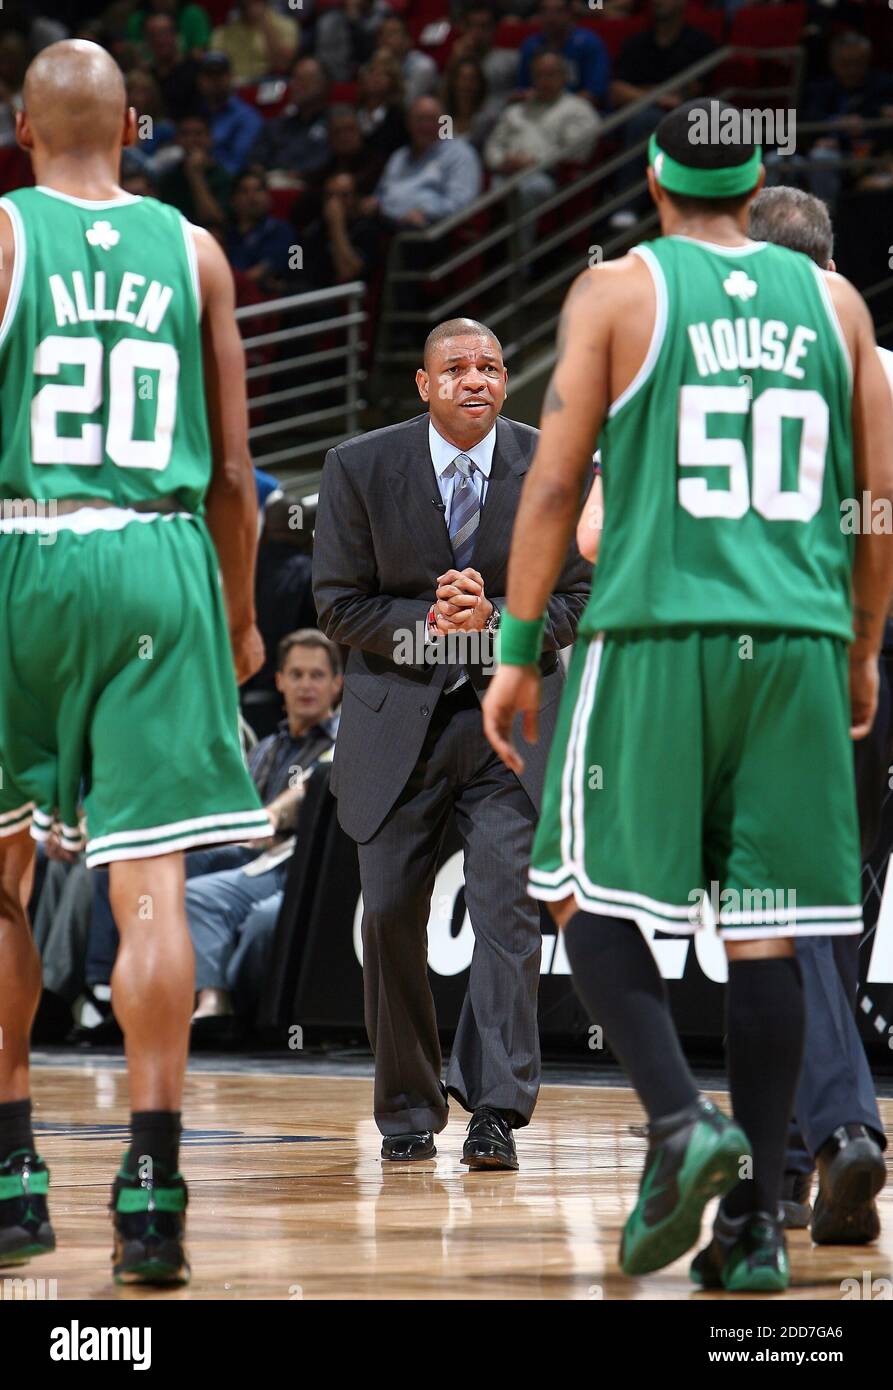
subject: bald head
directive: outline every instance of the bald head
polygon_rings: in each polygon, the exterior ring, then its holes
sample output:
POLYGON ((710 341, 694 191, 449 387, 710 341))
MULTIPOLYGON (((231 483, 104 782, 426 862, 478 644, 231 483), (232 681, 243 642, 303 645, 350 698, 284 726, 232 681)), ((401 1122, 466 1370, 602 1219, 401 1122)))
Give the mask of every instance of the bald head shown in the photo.
POLYGON ((483 323, 467 317, 458 317, 442 322, 431 330, 425 342, 423 353, 423 361, 427 369, 433 354, 448 340, 459 337, 479 337, 487 339, 495 345, 501 357, 502 347, 495 334, 483 323))
POLYGON ((27 68, 23 90, 24 111, 34 144, 45 148, 48 154, 88 154, 117 150, 123 140, 127 105, 123 75, 113 58, 100 45, 76 38, 52 44, 42 50, 27 68))

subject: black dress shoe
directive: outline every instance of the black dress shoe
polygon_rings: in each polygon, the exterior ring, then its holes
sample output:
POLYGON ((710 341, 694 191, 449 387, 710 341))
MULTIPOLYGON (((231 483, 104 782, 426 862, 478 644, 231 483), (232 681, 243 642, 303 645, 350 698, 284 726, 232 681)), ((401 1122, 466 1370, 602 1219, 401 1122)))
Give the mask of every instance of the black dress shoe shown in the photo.
POLYGON ((860 1124, 847 1124, 837 1128, 816 1155, 819 1178, 819 1191, 814 1207, 811 1228, 812 1238, 816 1244, 866 1244, 876 1239, 880 1231, 880 1222, 874 1198, 886 1181, 886 1167, 882 1151, 869 1129, 860 1124))
POLYGON ((430 1130, 384 1137, 381 1149, 381 1159, 396 1162, 410 1162, 430 1159, 436 1156, 436 1149, 433 1134, 430 1130))
POLYGON ((474 1111, 468 1126, 468 1135, 464 1144, 461 1162, 473 1170, 488 1169, 502 1169, 517 1170, 519 1165, 511 1126, 503 1112, 489 1107, 482 1107, 474 1111))
POLYGON ((783 1180, 781 1206, 783 1212, 784 1228, 790 1230, 806 1229, 809 1225, 812 1215, 812 1207, 810 1203, 810 1194, 812 1179, 812 1173, 785 1173, 783 1180))

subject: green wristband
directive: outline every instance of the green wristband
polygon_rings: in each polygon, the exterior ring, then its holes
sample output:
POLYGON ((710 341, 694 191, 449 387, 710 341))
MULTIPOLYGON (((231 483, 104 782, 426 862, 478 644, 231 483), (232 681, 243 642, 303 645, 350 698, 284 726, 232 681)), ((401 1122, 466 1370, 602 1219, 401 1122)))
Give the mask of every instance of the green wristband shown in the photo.
POLYGON ((514 617, 507 610, 503 610, 501 616, 501 624, 498 632, 500 665, 511 665, 522 666, 537 663, 540 655, 545 625, 545 616, 531 620, 522 620, 514 617))

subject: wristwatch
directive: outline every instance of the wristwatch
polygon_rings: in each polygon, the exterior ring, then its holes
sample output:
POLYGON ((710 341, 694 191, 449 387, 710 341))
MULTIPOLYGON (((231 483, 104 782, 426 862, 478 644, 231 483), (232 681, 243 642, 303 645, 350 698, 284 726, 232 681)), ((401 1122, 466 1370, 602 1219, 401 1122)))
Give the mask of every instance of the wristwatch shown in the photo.
POLYGON ((484 625, 484 631, 495 632, 500 628, 501 622, 501 614, 499 609, 493 604, 491 613, 484 625))

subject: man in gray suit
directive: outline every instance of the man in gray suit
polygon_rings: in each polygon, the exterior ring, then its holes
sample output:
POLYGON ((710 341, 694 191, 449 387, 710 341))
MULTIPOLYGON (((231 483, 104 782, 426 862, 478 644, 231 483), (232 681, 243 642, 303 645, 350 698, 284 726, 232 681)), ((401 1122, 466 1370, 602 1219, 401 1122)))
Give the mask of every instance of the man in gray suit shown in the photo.
POLYGON ((548 607, 538 741, 530 744, 520 778, 503 766, 484 737, 479 703, 493 669, 493 642, 504 600, 509 543, 524 476, 534 454, 538 431, 500 416, 508 380, 499 341, 483 324, 456 318, 431 331, 416 382, 428 412, 330 449, 322 478, 314 547, 314 593, 322 631, 350 649, 332 781, 341 825, 357 843, 364 905, 363 932, 366 1025, 375 1056, 375 1118, 383 1135, 382 1158, 404 1161, 434 1156, 434 1134, 446 1126, 448 1092, 473 1114, 461 1161, 472 1167, 518 1168, 512 1130, 529 1123, 538 1092, 540 1063, 536 1008, 541 946, 538 908, 526 893, 526 870, 563 677, 558 651, 571 643, 589 592, 590 569, 573 546, 548 607), (465 898, 477 943, 444 1088, 437 1025, 427 971, 426 928, 439 848, 452 813, 464 844, 465 898))

